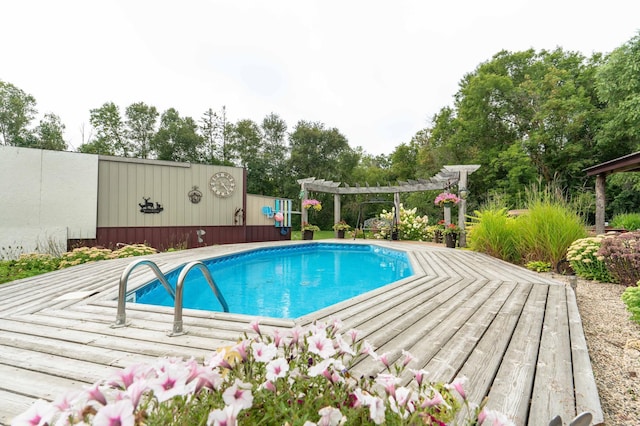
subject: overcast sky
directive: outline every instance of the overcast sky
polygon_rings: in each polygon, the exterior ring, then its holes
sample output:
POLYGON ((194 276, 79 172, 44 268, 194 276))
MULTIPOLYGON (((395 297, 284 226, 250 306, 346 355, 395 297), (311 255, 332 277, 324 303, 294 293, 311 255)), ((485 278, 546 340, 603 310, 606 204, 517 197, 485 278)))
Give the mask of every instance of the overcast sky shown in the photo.
POLYGON ((161 112, 173 106, 182 115, 199 120, 207 109, 219 110, 226 105, 229 121, 249 118, 259 123, 272 111, 283 118, 291 130, 299 120, 318 121, 339 129, 352 147, 361 146, 370 154, 388 154, 430 123, 430 119, 443 107, 451 104, 461 78, 501 50, 553 49, 557 47, 590 55, 594 52, 608 53, 634 37, 640 29, 640 0, 512 0, 406 1, 206 0, 16 0, 3 3, 0 21, 0 80, 10 83, 35 97, 40 115, 51 112, 60 116, 67 129, 66 137, 72 150, 82 144, 81 127, 89 128, 89 110, 113 101, 123 113, 128 104, 141 101, 156 107, 161 112))

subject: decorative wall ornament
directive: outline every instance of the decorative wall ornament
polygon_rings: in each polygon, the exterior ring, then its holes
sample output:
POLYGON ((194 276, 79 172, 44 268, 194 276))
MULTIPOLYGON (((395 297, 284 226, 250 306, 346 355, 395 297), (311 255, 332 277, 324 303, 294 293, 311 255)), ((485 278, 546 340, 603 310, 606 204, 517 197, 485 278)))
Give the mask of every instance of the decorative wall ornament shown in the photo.
POLYGON ((150 214, 155 213, 159 213, 164 210, 163 209, 162 205, 157 202, 156 202, 154 206, 154 202, 149 201, 150 199, 151 198, 142 197, 144 201, 144 203, 139 203, 141 213, 150 214))
POLYGON ((198 190, 198 186, 193 186, 191 191, 189 191, 188 196, 188 197, 193 204, 198 204, 201 200, 203 196, 202 192, 198 190))
POLYGON ((233 194, 235 187, 235 180, 232 175, 226 172, 217 172, 211 177, 210 182, 210 187, 216 196, 224 198, 229 197, 233 194))

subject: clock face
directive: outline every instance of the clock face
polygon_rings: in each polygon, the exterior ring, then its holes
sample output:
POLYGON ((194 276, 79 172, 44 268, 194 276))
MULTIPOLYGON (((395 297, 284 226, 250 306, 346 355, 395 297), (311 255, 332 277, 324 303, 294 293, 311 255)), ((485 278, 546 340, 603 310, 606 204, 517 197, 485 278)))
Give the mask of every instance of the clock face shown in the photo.
POLYGON ((216 196, 221 197, 227 197, 231 196, 235 188, 235 181, 232 175, 226 172, 217 172, 211 177, 210 181, 210 185, 211 189, 216 196))

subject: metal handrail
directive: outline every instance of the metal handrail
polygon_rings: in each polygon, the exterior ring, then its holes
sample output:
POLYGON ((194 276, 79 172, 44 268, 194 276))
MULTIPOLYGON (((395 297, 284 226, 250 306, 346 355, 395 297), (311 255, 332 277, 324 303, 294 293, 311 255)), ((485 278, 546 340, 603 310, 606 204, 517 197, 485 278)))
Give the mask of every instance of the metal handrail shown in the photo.
POLYGON ((178 278, 176 286, 176 293, 174 309, 174 319, 173 330, 169 334, 169 336, 175 336, 185 334, 183 330, 182 310, 183 308, 183 295, 184 281, 188 273, 195 267, 199 268, 218 300, 221 304, 224 312, 230 312, 227 303, 212 277, 207 267, 200 261, 192 261, 183 268, 178 278))
POLYGON ((123 272, 120 278, 119 285, 118 305, 117 310, 116 320, 112 327, 117 328, 126 326, 126 315, 125 311, 127 282, 130 275, 134 269, 141 265, 148 265, 153 271, 160 282, 169 293, 174 300, 176 299, 175 293, 173 289, 169 284, 164 274, 160 270, 158 266, 153 261, 146 259, 140 259, 130 264, 123 272))

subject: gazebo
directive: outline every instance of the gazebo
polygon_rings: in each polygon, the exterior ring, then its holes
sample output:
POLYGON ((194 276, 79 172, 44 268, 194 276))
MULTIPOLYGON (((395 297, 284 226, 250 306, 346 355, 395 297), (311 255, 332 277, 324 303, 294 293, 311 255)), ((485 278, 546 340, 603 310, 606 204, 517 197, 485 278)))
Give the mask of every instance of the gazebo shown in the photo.
MULTIPOLYGON (((317 179, 313 177, 297 180, 301 187, 302 199, 307 198, 308 191, 313 191, 334 194, 334 223, 341 220, 341 195, 372 194, 394 193, 395 212, 399 212, 400 193, 445 189, 457 184, 461 200, 459 204, 458 225, 460 229, 465 230, 466 203, 468 175, 477 170, 481 165, 449 165, 443 167, 437 174, 429 179, 408 180, 399 182, 395 185, 379 186, 381 185, 371 186, 367 183, 363 186, 357 184, 352 186, 322 179, 317 179)), ((307 211, 302 208, 302 223, 307 221, 307 211)), ((460 247, 464 247, 466 243, 463 232, 460 237, 460 247)))
POLYGON ((596 196, 596 209, 595 230, 597 235, 605 233, 605 209, 606 205, 605 188, 606 177, 611 174, 622 172, 640 172, 640 152, 636 152, 631 154, 608 161, 588 168, 584 170, 588 176, 596 176, 595 190, 596 196))

